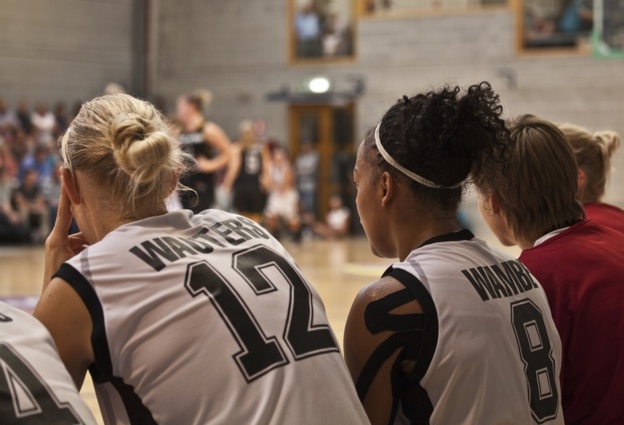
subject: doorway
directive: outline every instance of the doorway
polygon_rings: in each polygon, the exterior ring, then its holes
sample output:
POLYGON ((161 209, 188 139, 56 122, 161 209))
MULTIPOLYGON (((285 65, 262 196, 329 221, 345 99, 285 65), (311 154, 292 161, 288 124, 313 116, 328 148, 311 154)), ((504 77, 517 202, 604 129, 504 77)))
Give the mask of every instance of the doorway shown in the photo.
POLYGON ((341 196, 345 205, 352 210, 352 220, 356 216, 354 203, 355 195, 352 174, 355 158, 355 130, 354 103, 339 104, 289 105, 290 141, 290 148, 294 159, 301 151, 303 145, 308 144, 318 153, 319 161, 316 194, 316 218, 323 221, 329 209, 329 198, 335 194, 341 196))

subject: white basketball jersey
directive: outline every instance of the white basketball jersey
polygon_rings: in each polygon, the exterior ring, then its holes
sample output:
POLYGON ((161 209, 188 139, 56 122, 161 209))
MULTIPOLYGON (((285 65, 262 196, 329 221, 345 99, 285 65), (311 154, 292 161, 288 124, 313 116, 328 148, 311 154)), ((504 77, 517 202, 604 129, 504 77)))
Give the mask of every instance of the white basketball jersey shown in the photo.
POLYGON ((90 368, 105 422, 111 424, 357 424, 368 423, 326 317, 323 304, 315 291, 306 281, 285 249, 262 228, 248 219, 216 210, 209 210, 195 216, 189 211, 177 211, 122 226, 65 264, 57 274, 75 288, 89 310, 93 323, 93 347, 96 361, 90 368))
POLYGON ((82 424, 96 424, 92 414, 79 395, 74 383, 59 356, 51 336, 45 327, 31 315, 0 302, 0 423, 4 425, 31 424, 48 424, 59 425, 82 424))
MULTIPOLYGON (((414 370, 414 380, 426 393, 432 407, 430 425, 467 424, 564 424, 560 401, 559 375, 561 364, 561 342, 555 327, 544 291, 523 265, 505 254, 496 251, 467 231, 463 231, 435 239, 413 251, 404 262, 396 264, 387 273, 399 280, 416 296, 423 308, 425 316, 423 340, 419 355, 420 370, 414 370)), ((410 423, 400 407, 395 424, 410 423)))

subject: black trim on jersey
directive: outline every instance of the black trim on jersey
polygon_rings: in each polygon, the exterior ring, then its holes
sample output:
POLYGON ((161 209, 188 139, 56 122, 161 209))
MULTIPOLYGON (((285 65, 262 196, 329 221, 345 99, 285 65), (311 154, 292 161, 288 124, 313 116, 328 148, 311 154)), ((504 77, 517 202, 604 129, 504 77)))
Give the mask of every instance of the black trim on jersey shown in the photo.
MULTIPOLYGON (((405 286, 422 307, 424 318, 424 326, 418 352, 408 360, 414 360, 414 369, 405 379, 401 389, 402 410, 404 415, 409 418, 412 424, 428 424, 433 410, 433 406, 425 389, 420 386, 420 381, 428 370, 437 346, 439 329, 437 311, 430 293, 415 275, 401 269, 390 268, 382 275, 393 277, 405 286)), ((467 230, 448 235, 457 238, 461 233, 463 237, 473 234, 467 230)))
POLYGON ((106 334, 103 310, 99 299, 93 287, 82 274, 71 265, 64 263, 54 276, 64 280, 78 293, 86 307, 91 317, 92 325, 91 343, 92 343, 95 360, 93 364, 89 366, 89 370, 95 383, 102 383, 110 381, 113 376, 112 369, 112 363, 106 334))
POLYGON ((106 333, 103 310, 99 299, 93 287, 82 274, 71 265, 64 263, 53 277, 59 277, 69 284, 79 295, 86 307, 91 317, 92 325, 91 343, 93 348, 95 360, 88 368, 94 382, 99 384, 109 382, 116 388, 123 402, 131 424, 157 424, 148 408, 144 405, 132 386, 125 384, 122 378, 113 376, 112 362, 106 333))
POLYGON ((138 425, 157 425, 157 423, 153 417, 151 411, 145 406, 140 398, 136 393, 133 386, 125 383, 121 377, 113 377, 110 382, 118 392, 122 400, 131 424, 138 425))
POLYGON ((420 245, 420 247, 436 243, 443 242, 449 242, 468 241, 474 239, 474 234, 470 230, 466 229, 461 229, 463 230, 442 235, 436 236, 427 240, 420 245))

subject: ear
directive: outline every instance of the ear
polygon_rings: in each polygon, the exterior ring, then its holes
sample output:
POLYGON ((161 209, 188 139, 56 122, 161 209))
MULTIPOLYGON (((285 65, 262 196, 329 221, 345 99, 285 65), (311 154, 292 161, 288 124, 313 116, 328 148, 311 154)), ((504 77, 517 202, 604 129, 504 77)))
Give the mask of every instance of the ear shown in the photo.
POLYGON ((62 177, 62 181, 65 187, 71 203, 73 205, 79 205, 82 201, 82 197, 80 192, 80 188, 77 180, 74 175, 69 169, 63 168, 61 173, 62 177))
POLYGON ((587 182, 587 177, 585 172, 579 167, 578 169, 578 173, 577 178, 578 188, 577 190, 579 195, 582 194, 582 193, 587 182))
POLYGON ((396 189, 396 183, 394 179, 391 174, 387 172, 383 172, 380 177, 380 188, 382 196, 381 200, 382 202, 382 206, 387 207, 394 197, 396 189))

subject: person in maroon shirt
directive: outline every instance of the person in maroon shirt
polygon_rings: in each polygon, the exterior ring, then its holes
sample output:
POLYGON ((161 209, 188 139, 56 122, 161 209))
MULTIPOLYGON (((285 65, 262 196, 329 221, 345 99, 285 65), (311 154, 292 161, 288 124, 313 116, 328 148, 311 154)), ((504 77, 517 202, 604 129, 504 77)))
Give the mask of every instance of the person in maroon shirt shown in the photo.
POLYGON ((602 202, 605 192, 605 187, 611 171, 611 164, 610 159, 619 147, 620 143, 620 138, 618 134, 612 131, 600 131, 593 134, 586 129, 582 127, 567 123, 559 125, 559 129, 563 132, 575 152, 578 168, 579 185, 578 190, 578 197, 583 204, 588 218, 624 233, 624 211, 616 206, 602 202))
POLYGON ((587 220, 581 204, 576 196, 578 186, 577 167, 573 152, 564 135, 554 124, 529 115, 523 115, 513 124, 506 157, 500 162, 498 178, 487 181, 476 181, 481 212, 489 226, 504 245, 519 245, 523 249, 520 259, 542 285, 547 295, 555 323, 562 339, 563 359, 561 375, 563 409, 566 424, 624 424, 624 296, 624 235, 593 220, 587 220))

